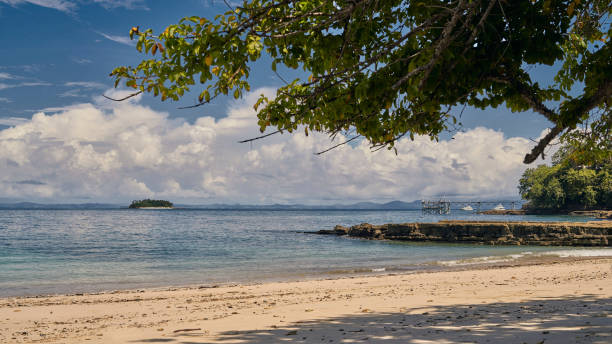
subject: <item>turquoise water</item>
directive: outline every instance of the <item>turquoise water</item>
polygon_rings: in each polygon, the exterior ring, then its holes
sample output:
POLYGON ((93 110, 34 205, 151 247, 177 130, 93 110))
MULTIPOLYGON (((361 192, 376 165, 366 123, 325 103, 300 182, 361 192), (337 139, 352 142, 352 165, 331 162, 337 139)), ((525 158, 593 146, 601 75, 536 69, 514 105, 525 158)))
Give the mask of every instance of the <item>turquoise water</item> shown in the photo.
POLYGON ((314 211, 292 211, 138 210, 0 210, 0 296, 10 296, 83 292, 163 286, 202 285, 294 279, 363 271, 411 270, 466 261, 521 254, 527 252, 535 253, 555 251, 560 248, 437 244, 373 241, 306 234, 297 232, 333 228, 335 224, 350 225, 366 222, 376 224, 420 221, 427 222, 448 219, 553 221, 558 220, 589 220, 584 218, 533 216, 492 216, 461 213, 446 216, 422 215, 420 211, 314 211))

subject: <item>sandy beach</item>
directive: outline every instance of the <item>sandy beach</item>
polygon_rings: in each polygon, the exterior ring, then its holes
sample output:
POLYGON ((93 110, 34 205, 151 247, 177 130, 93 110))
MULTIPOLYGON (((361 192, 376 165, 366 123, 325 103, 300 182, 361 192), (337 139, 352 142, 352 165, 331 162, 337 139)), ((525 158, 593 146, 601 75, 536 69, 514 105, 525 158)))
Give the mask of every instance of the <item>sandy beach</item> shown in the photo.
POLYGON ((578 260, 566 260, 529 265, 496 267, 472 267, 457 271, 427 272, 250 285, 119 291, 96 294, 10 298, 0 299, 0 343, 218 343, 589 343, 612 343, 612 258, 595 258, 578 260))

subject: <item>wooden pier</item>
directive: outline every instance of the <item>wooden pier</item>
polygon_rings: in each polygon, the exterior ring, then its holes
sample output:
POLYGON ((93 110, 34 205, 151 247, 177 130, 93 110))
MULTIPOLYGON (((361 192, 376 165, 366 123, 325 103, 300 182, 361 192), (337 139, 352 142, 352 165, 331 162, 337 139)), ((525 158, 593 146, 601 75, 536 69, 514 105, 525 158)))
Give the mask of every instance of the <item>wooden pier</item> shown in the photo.
POLYGON ((440 215, 445 214, 449 214, 451 210, 451 202, 444 200, 422 200, 422 212, 426 214, 438 214, 440 215))

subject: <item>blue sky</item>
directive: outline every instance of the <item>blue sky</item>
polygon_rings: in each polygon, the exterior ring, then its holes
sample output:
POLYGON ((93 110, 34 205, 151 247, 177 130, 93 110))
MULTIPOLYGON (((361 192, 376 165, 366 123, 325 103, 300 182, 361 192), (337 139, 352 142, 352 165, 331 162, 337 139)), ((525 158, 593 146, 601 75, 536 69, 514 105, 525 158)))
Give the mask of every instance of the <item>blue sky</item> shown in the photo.
MULTIPOLYGON (((362 152, 368 145, 357 145, 314 159, 311 152, 330 145, 327 137, 315 135, 303 150, 290 147, 298 139, 285 136, 251 146, 239 145, 235 141, 258 134, 248 97, 239 101, 221 98, 207 106, 184 111, 176 107, 194 104, 198 93, 188 94, 179 102, 163 102, 147 94, 124 105, 112 104, 100 99, 101 94, 117 94, 112 88, 113 81, 108 75, 116 66, 136 64, 142 57, 127 36, 132 25, 162 31, 164 27, 190 15, 213 16, 228 9, 222 1, 195 1, 106 0, 86 1, 52 0, 0 0, 0 144, 11 156, 0 156, 0 167, 5 173, 0 182, 0 192, 9 200, 69 201, 95 199, 114 201, 153 196, 203 203, 222 201, 247 203, 294 202, 411 199, 447 193, 474 195, 516 195, 516 182, 525 167, 518 161, 531 144, 528 138, 537 138, 549 124, 541 116, 531 113, 514 114, 503 108, 484 111, 465 110, 462 118, 465 146, 448 144, 445 151, 426 145, 401 144, 403 151, 397 171, 379 171, 374 167, 361 178, 346 170, 336 179, 325 175, 339 163, 356 167, 378 159, 382 169, 398 163, 383 153, 370 156, 362 152), (180 141, 171 152, 161 148, 150 154, 157 167, 154 171, 135 162, 141 152, 125 153, 117 146, 119 136, 136 135, 139 125, 146 127, 152 140, 165 146, 180 141), (88 130, 123 118, 125 111, 140 112, 143 123, 94 140, 87 137, 88 130), (171 168, 164 170, 158 166, 168 164, 167 155, 185 153, 186 147, 200 164, 185 166, 181 177, 171 168), (211 120, 216 130, 213 141, 183 133, 198 142, 168 136, 180 128, 199 129, 211 120), (511 156, 494 156, 473 145, 487 145, 486 137, 503 146, 515 139, 511 156), (512 160, 505 173, 494 166, 482 167, 476 161, 484 156, 512 160), (294 159, 310 161, 301 171, 285 170, 292 178, 273 172, 288 169, 274 164, 295 164, 294 159), (270 156, 268 161, 260 159, 279 145, 285 145, 285 160, 270 156), (58 151, 55 160, 42 162, 36 156, 44 151, 58 151), (95 162, 86 163, 75 158, 89 149, 95 162), (365 187, 359 183, 373 183, 372 193, 369 197, 356 191, 365 187), (217 167, 221 155, 231 167, 226 171, 217 167), (270 178, 282 180, 277 190, 269 189, 270 178), (416 186, 427 179, 428 172, 435 187, 416 186), (474 169, 484 169, 495 175, 475 176, 474 169), (469 181, 468 185, 449 185, 454 178, 469 181), (17 150, 14 142, 27 142, 28 150, 17 150), (101 171, 114 176, 111 181, 99 176, 101 171), (411 182, 411 176, 420 175, 422 168, 427 173, 411 182), (326 184, 330 179, 340 186, 336 189, 326 184), (74 125, 61 126, 68 118, 72 118, 74 125), (78 124, 85 128, 79 133, 73 132, 78 124), (208 147, 200 151, 192 146, 198 144, 208 147), (250 166, 241 166, 245 160, 252 159, 250 166), (240 190, 250 190, 251 194, 245 196, 240 190), (433 149, 440 156, 428 156, 433 149), (161 127, 148 126, 152 120, 161 127), (414 152, 416 146, 426 151, 414 152), (422 156, 421 162, 411 158, 422 156), (40 141, 31 141, 35 135, 40 141), (70 180, 61 179, 70 174, 70 180)), ((258 92, 271 92, 282 83, 269 67, 269 59, 264 58, 252 67, 252 88, 258 92)), ((533 73, 536 79, 546 82, 552 79, 554 68, 540 68, 533 73)), ((280 74, 289 79, 301 74, 281 69, 280 74)))
MULTIPOLYGON (((137 64, 143 56, 137 52, 127 34, 132 26, 151 28, 158 31, 186 16, 197 15, 212 17, 227 10, 225 3, 216 0, 146 1, 108 1, 102 0, 95 2, 48 1, 48 7, 38 5, 19 0, 0 0, 0 73, 6 77, 0 80, 0 96, 3 100, 0 104, 0 116, 29 118, 35 111, 77 103, 97 94, 112 86, 114 81, 108 75, 116 66, 137 64)), ((189 110, 176 110, 180 105, 193 105, 198 96, 187 96, 180 102, 161 102, 159 98, 145 97, 142 102, 157 109, 169 111, 171 116, 181 117, 191 121, 204 114, 223 118, 227 99, 221 99, 205 109, 189 110)), ((253 88, 265 86, 277 86, 281 84, 277 76, 269 72, 269 60, 263 60, 253 67, 253 88)), ((292 74, 285 70, 285 74, 292 74)))

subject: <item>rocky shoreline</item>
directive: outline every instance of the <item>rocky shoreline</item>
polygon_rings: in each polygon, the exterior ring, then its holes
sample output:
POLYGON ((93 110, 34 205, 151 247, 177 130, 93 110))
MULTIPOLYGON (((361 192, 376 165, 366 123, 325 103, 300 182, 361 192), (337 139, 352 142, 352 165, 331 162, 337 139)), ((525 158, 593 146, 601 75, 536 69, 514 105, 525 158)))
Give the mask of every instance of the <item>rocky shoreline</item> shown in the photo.
POLYGON ((594 217, 600 219, 612 219, 612 210, 592 210, 588 211, 573 211, 569 213, 569 215, 574 216, 585 216, 594 217))
MULTIPOLYGON (((527 209, 507 209, 501 210, 492 209, 488 210, 482 211, 478 214, 493 215, 537 215, 550 214, 550 211, 527 209)), ((560 212, 559 214, 574 216, 586 216, 595 218, 600 219, 612 219, 612 210, 581 210, 577 211, 572 211, 560 212)))
POLYGON ((365 223, 351 227, 337 226, 330 230, 321 230, 313 233, 317 234, 345 236, 377 240, 392 240, 458 243, 472 243, 494 245, 528 245, 551 246, 598 246, 603 247, 612 246, 612 221, 570 222, 513 222, 491 221, 442 221, 435 223, 412 223, 373 225, 365 223))

